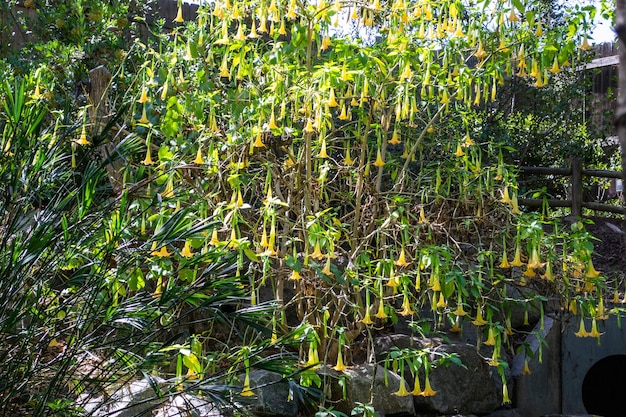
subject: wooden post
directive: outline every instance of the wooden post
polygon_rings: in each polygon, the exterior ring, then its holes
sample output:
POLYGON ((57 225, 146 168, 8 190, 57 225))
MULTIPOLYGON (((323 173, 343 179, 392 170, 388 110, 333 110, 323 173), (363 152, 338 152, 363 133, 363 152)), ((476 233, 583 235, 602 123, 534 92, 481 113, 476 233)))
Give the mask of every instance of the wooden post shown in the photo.
MULTIPOLYGON (((622 184, 626 188, 626 0, 616 0, 615 23, 615 29, 618 39, 619 64, 618 69, 618 94, 617 107, 614 115, 617 134, 619 139, 622 173, 622 184)), ((623 229, 626 234, 626 219, 623 224, 623 229)))
MULTIPOLYGON (((110 111, 108 101, 107 92, 111 82, 112 76, 109 70, 103 66, 99 66, 89 71, 89 79, 90 83, 89 92, 89 113, 90 131, 92 138, 101 134, 102 127, 105 126, 110 116, 110 111)), ((112 160, 112 156, 116 146, 115 140, 109 140, 103 141, 98 146, 102 159, 109 162, 106 166, 106 168, 113 190, 116 195, 120 193, 123 180, 121 171, 123 164, 118 160, 112 160)))
POLYGON ((573 157, 571 160, 571 192, 572 208, 571 212, 572 216, 578 217, 582 217, 583 190, 582 173, 582 159, 578 157, 573 157))
POLYGON ((100 133, 100 129, 101 125, 105 124, 109 113, 107 95, 107 91, 111 81, 112 76, 109 70, 103 66, 98 66, 88 72, 90 85, 89 90, 89 115, 91 127, 90 131, 92 135, 96 135, 100 133))

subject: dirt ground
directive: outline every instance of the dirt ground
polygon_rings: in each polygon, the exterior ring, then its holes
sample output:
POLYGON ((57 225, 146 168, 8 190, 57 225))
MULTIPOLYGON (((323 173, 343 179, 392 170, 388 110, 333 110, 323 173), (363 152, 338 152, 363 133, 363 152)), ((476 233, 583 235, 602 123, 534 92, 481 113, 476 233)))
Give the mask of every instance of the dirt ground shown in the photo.
MULTIPOLYGON (((595 252, 593 259, 595 269, 605 274, 609 277, 623 277, 626 272, 626 250, 624 244, 624 234, 623 230, 624 220, 617 218, 594 217, 585 217, 593 222, 585 225, 587 230, 598 240, 593 241, 595 252)), ((569 221, 566 217, 565 221, 569 221)))

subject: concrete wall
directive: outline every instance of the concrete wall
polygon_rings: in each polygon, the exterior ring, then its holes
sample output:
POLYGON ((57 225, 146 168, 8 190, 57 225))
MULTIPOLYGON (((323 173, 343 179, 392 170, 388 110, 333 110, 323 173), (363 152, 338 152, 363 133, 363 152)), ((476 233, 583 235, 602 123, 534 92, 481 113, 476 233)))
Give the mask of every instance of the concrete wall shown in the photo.
MULTIPOLYGON (((578 338, 574 334, 578 329, 579 319, 575 317, 572 321, 563 323, 562 344, 562 414, 586 414, 582 398, 582 383, 589 369, 600 360, 612 355, 626 355, 626 329, 618 327, 618 321, 615 315, 606 320, 598 322, 598 330, 603 333, 599 340, 595 338, 578 338)), ((586 330, 590 331, 591 321, 586 320, 586 330)), ((626 398, 626 392, 623 397, 626 398)), ((622 323, 625 327, 626 323, 622 323)))
POLYGON ((561 331, 560 323, 546 316, 544 330, 537 325, 534 331, 542 335, 548 346, 542 345, 542 363, 539 362, 539 342, 535 336, 531 335, 525 340, 530 343, 531 348, 534 353, 534 358, 529 360, 530 375, 522 375, 525 355, 521 353, 513 358, 511 373, 515 380, 515 405, 524 417, 535 417, 553 414, 559 414, 561 410, 561 331))

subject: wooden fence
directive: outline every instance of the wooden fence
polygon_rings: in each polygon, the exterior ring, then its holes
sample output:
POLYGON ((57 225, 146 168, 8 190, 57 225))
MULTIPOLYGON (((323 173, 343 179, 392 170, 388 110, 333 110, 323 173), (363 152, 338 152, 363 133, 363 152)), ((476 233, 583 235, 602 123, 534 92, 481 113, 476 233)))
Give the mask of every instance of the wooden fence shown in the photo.
POLYGON ((616 179, 622 179, 622 172, 602 170, 583 169, 582 159, 578 158, 572 158, 570 167, 565 168, 557 167, 520 167, 522 174, 531 175, 570 176, 570 198, 562 200, 560 199, 519 199, 519 204, 529 207, 542 207, 546 203, 551 207, 570 207, 572 216, 582 217, 582 209, 585 208, 596 211, 614 213, 626 215, 626 207, 595 202, 584 201, 583 176, 616 179))

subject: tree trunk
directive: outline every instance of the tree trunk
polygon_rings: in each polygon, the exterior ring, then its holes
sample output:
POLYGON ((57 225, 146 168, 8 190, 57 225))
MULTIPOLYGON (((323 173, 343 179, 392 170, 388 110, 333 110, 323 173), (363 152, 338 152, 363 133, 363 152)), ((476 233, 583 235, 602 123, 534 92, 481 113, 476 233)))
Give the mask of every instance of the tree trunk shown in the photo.
MULTIPOLYGON (((618 79, 618 97, 617 108, 615 116, 616 129, 619 140, 622 171, 622 184, 626 185, 626 0, 616 0, 616 12, 615 17, 616 25, 615 29, 618 37, 618 50, 619 56, 618 79)), ((623 226, 624 231, 626 232, 626 219, 623 226)))

